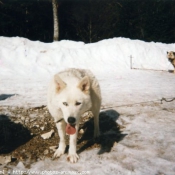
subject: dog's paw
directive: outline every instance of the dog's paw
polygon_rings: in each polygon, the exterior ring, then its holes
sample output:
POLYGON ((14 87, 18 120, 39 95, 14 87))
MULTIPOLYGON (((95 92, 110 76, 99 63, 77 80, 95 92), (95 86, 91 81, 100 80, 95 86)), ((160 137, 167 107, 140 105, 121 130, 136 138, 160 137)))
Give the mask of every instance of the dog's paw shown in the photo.
POLYGON ((78 161, 79 157, 76 153, 74 154, 70 154, 67 156, 67 160, 71 162, 72 163, 76 163, 78 161))
POLYGON ((58 158, 62 155, 64 154, 65 150, 61 149, 58 148, 55 152, 53 158, 58 158))

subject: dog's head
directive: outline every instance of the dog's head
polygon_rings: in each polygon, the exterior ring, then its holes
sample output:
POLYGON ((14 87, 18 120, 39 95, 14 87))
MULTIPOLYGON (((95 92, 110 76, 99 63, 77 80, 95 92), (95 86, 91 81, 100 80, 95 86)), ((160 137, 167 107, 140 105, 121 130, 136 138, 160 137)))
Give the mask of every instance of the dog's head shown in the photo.
POLYGON ((174 60, 175 58, 175 52, 171 51, 169 52, 167 52, 167 58, 170 60, 174 60))
POLYGON ((80 80, 68 81, 64 82, 57 73, 54 78, 56 87, 56 101, 58 105, 58 106, 62 111, 65 122, 70 124, 75 125, 79 123, 80 118, 82 114, 91 108, 92 102, 91 104, 90 89, 90 81, 89 77, 86 76, 80 80))

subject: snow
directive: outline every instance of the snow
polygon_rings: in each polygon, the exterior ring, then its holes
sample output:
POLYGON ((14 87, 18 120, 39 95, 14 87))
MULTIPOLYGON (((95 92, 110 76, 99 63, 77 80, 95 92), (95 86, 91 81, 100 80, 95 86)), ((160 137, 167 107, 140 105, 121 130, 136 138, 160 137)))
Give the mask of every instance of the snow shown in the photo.
MULTIPOLYGON (((96 76, 99 81, 101 87, 103 100, 102 104, 103 110, 115 109, 120 115, 116 122, 124 126, 123 133, 127 134, 123 140, 113 146, 111 152, 97 155, 98 149, 81 152, 78 163, 72 164, 66 161, 66 154, 60 158, 55 160, 46 159, 32 164, 30 169, 30 173, 37 171, 44 174, 52 174, 65 171, 70 174, 74 171, 78 174, 78 172, 89 171, 83 173, 107 175, 108 174, 131 175, 164 174, 172 175, 175 174, 175 131, 174 127, 175 123, 175 101, 161 103, 162 98, 171 99, 175 97, 175 74, 167 72, 174 69, 166 57, 166 52, 175 50, 175 44, 167 44, 141 41, 124 38, 114 38, 90 44, 84 44, 83 42, 65 41, 50 43, 44 43, 37 41, 31 41, 25 38, 13 37, 15 38, 0 37, 0 94, 10 95, 6 100, 0 100, 0 106, 12 106, 33 107, 46 105, 46 95, 48 82, 55 73, 70 67, 90 69, 96 76)), ((22 164, 12 169, 21 170, 25 169, 22 164)))

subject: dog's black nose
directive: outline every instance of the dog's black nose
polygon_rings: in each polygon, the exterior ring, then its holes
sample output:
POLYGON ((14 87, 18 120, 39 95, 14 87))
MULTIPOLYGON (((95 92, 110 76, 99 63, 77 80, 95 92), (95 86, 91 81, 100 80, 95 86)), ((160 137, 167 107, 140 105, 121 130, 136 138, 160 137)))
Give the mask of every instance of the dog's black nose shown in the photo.
POLYGON ((68 117, 68 121, 70 124, 74 124, 76 120, 74 117, 68 117))

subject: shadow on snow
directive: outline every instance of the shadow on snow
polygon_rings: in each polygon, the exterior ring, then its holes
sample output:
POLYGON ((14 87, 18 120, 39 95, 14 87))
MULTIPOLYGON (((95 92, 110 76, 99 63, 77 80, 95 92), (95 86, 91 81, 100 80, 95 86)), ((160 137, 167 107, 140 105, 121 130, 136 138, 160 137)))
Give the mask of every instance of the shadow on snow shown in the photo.
POLYGON ((13 96, 17 94, 1 94, 0 97, 0 101, 5 100, 8 98, 12 97, 13 96))
POLYGON ((95 138, 93 138, 94 130, 94 125, 93 118, 86 122, 84 124, 80 129, 82 129, 85 131, 80 140, 78 140, 78 144, 79 144, 84 141, 87 141, 78 151, 77 153, 80 153, 86 149, 94 145, 95 144, 99 144, 101 148, 100 149, 98 153, 98 154, 102 154, 105 152, 110 152, 115 142, 118 142, 124 138, 127 134, 122 134, 118 125, 116 122, 120 115, 117 111, 113 110, 108 110, 101 112, 99 115, 99 119, 100 133, 99 137, 95 138))

